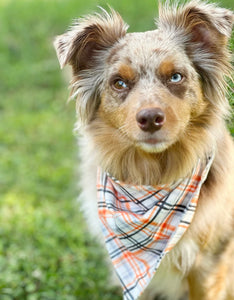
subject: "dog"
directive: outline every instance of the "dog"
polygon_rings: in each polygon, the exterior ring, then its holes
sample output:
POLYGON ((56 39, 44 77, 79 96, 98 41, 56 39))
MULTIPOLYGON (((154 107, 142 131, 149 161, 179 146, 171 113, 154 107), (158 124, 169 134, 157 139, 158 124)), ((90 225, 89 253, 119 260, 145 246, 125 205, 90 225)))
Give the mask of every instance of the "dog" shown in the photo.
POLYGON ((175 300, 181 299, 200 300, 234 300, 234 150, 233 141, 226 127, 225 121, 230 115, 230 106, 225 96, 227 86, 226 79, 231 76, 230 54, 228 50, 228 41, 231 35, 233 20, 233 12, 215 5, 193 0, 184 4, 160 4, 156 29, 147 32, 127 33, 128 27, 117 12, 111 9, 109 13, 104 10, 99 14, 90 15, 78 20, 65 34, 57 36, 54 43, 61 68, 68 64, 72 67, 71 97, 76 99, 78 119, 76 127, 82 135, 80 145, 82 194, 80 198, 91 231, 98 240, 104 234, 108 250, 124 290, 124 299, 162 299, 175 300), (98 201, 95 197, 98 189, 98 201))

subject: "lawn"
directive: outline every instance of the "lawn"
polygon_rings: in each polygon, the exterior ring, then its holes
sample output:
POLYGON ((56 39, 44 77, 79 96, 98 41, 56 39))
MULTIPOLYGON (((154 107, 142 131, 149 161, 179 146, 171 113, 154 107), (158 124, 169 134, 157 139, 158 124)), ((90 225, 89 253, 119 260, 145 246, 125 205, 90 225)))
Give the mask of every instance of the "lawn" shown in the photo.
MULTIPOLYGON (((113 300, 122 299, 119 291, 108 286, 108 274, 104 261, 102 251, 94 239, 89 236, 84 220, 76 201, 79 191, 77 182, 79 166, 77 155, 76 139, 72 132, 75 119, 75 102, 66 103, 68 96, 66 71, 61 73, 52 44, 53 38, 56 34, 63 33, 75 17, 97 10, 97 5, 107 7, 106 1, 82 0, 19 0, 15 1, 0 0, 0 116, 0 207, 1 211, 0 226, 0 300, 7 300, 76 300, 113 300)), ((130 30, 143 30, 153 28, 153 19, 156 15, 156 0, 143 0, 120 1, 108 0, 107 2, 122 14, 127 23, 131 25, 130 30)), ((231 0, 222 2, 231 8, 231 0)))

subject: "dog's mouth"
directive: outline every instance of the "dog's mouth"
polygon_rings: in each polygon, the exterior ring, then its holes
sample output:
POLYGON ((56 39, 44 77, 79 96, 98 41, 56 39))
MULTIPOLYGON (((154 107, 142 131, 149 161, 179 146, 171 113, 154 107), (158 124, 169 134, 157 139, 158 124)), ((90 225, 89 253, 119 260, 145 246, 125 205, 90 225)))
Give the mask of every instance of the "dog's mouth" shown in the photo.
POLYGON ((155 138, 150 138, 148 139, 147 139, 139 141, 139 142, 148 144, 153 145, 160 143, 162 142, 155 138))
POLYGON ((155 138, 149 138, 145 139, 142 139, 137 141, 136 143, 137 147, 138 147, 143 150, 147 152, 153 153, 157 153, 162 152, 168 148, 170 144, 169 141, 159 139, 155 138))
POLYGON ((128 133, 121 130, 120 131, 124 137, 131 141, 131 145, 133 145, 138 148, 146 152, 151 153, 159 153, 164 151, 175 142, 173 140, 169 138, 168 133, 162 133, 152 134, 145 134, 139 133, 136 135, 132 135, 132 136, 128 133))

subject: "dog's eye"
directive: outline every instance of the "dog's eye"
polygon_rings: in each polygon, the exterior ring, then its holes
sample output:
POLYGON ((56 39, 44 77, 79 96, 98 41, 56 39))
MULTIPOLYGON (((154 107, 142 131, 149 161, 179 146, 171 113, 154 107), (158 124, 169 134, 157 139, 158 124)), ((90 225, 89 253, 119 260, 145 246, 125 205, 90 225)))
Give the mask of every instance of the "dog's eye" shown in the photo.
POLYGON ((176 73, 172 75, 169 81, 172 83, 178 83, 182 81, 183 77, 180 73, 176 73))
POLYGON ((118 79, 114 81, 113 86, 116 90, 121 91, 128 89, 128 85, 124 80, 118 79))

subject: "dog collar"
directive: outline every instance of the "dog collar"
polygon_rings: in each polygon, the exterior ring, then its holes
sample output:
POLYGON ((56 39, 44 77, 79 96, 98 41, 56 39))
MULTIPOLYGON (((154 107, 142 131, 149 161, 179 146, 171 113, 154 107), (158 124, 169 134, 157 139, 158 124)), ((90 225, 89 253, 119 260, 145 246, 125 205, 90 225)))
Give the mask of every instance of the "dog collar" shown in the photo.
POLYGON ((163 257, 169 251, 175 246, 188 228, 193 218, 196 208, 198 198, 202 184, 206 179, 212 163, 214 155, 208 158, 205 164, 199 160, 196 166, 193 170, 190 176, 171 185, 152 186, 140 185, 135 186, 126 184, 117 180, 99 169, 97 178, 98 206, 99 217, 107 249, 123 288, 124 300, 136 300, 149 283, 158 268, 163 257))

